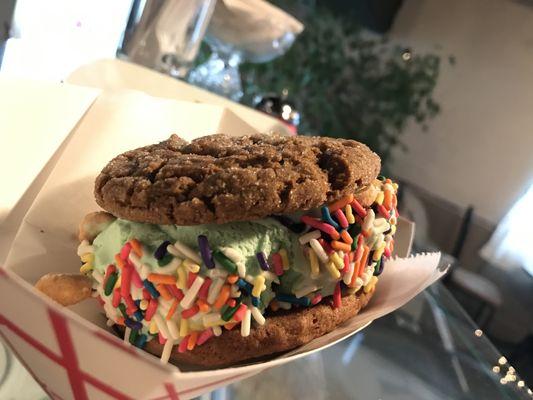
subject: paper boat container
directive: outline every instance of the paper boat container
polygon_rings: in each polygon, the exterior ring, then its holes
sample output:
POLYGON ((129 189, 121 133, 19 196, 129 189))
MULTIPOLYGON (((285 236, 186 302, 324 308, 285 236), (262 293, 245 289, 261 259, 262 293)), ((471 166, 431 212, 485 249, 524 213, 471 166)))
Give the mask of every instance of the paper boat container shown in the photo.
MULTIPOLYGON (((239 119, 235 114, 221 107, 153 98, 137 92, 101 93, 72 132, 58 161, 25 217, 14 241, 4 269, 0 269, 0 294, 3 306, 0 311, 0 332, 51 397, 61 399, 187 399, 317 351, 353 334, 377 318, 398 308, 440 277, 442 273, 437 269, 439 254, 419 255, 387 262, 373 299, 362 313, 330 333, 286 354, 267 361, 239 367, 199 371, 187 371, 172 365, 162 365, 159 359, 125 343, 109 331, 99 306, 91 300, 69 309, 60 307, 34 290, 32 284, 46 272, 76 272, 79 266, 76 235, 77 225, 84 214, 97 209, 93 196, 93 180, 108 160, 120 152, 164 139, 171 133, 177 133, 187 139, 221 131, 238 135, 255 131, 253 127, 239 119)), ((412 224, 403 221, 398 229, 397 246, 407 252, 412 238, 412 224)))

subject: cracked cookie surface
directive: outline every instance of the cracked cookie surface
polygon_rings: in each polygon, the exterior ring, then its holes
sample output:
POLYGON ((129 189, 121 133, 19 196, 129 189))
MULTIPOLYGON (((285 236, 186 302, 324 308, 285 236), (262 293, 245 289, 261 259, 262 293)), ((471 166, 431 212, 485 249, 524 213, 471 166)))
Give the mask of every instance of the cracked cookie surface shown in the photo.
POLYGON ((163 224, 189 225, 259 219, 274 214, 285 214, 314 208, 337 200, 351 193, 364 192, 378 174, 380 167, 380 158, 365 145, 352 140, 302 136, 292 137, 259 134, 239 137, 217 134, 199 138, 189 143, 175 135, 160 143, 125 152, 110 161, 97 178, 95 184, 95 196, 99 205, 116 216, 135 221, 163 224))

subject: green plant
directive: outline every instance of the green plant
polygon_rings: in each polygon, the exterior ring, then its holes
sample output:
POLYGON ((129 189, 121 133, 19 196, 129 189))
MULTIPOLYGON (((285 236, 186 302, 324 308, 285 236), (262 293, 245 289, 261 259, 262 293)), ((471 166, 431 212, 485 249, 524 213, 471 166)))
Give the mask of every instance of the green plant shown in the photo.
POLYGON ((267 93, 287 93, 301 114, 300 133, 325 135, 357 139, 367 144, 381 156, 385 166, 390 159, 391 151, 397 146, 406 147, 400 140, 407 124, 412 118, 426 129, 428 121, 441 110, 432 95, 439 74, 440 56, 433 54, 417 54, 397 45, 391 45, 386 38, 369 34, 351 20, 333 14, 328 8, 320 7, 304 21, 306 28, 290 50, 283 56, 271 62, 263 64, 243 64, 241 68, 244 92, 243 102, 251 105, 255 96, 267 93))

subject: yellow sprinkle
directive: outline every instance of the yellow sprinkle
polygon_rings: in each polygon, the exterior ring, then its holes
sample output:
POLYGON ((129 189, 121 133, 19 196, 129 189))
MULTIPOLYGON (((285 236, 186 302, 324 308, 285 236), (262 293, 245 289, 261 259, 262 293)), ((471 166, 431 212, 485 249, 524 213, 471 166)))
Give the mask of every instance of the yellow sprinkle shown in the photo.
POLYGON ((344 263, 341 257, 335 252, 334 252, 330 255, 330 259, 338 269, 343 269, 344 267, 344 263))
POLYGON ((149 333, 154 335, 158 333, 159 331, 157 325, 153 319, 152 319, 150 323, 149 329, 149 333))
POLYGON ((147 309, 149 303, 148 300, 144 299, 140 301, 139 305, 140 309, 144 311, 145 310, 147 309))
POLYGON ((353 224, 355 223, 355 219, 353 214, 351 205, 349 203, 347 206, 346 204, 345 211, 346 217, 349 224, 353 224))
POLYGON ((188 335, 189 330, 188 321, 187 319, 181 319, 180 324, 180 328, 179 333, 180 337, 184 337, 188 335))
POLYGON ((182 264, 187 270, 193 273, 198 273, 200 269, 200 266, 193 261, 189 259, 185 259, 182 264))
POLYGON ((289 268, 289 260, 288 255, 286 249, 280 249, 278 252, 280 255, 282 259, 283 268, 284 270, 288 270, 289 268))
POLYGON ((259 275, 254 279, 254 283, 252 291, 252 296, 257 297, 259 297, 261 293, 264 286, 265 281, 265 277, 263 275, 259 275))
POLYGON ((376 203, 380 205, 382 205, 384 198, 384 194, 383 192, 379 192, 375 200, 376 203))
POLYGON ((179 289, 183 289, 182 290, 186 288, 186 280, 187 280, 185 268, 181 267, 178 267, 177 270, 177 281, 176 285, 179 289))
POLYGON ((394 235, 396 231, 396 225, 392 225, 391 228, 391 230, 390 235, 394 235))
POLYGON ((396 183, 392 183, 392 186, 395 192, 396 192, 398 188, 398 184, 396 183))
POLYGON ((378 281, 378 279, 376 276, 372 276, 370 280, 366 286, 364 286, 364 289, 363 289, 365 293, 368 293, 374 289, 378 281))
POLYGON ((121 276, 118 276, 118 278, 116 282, 115 281, 114 289, 122 287, 121 286, 121 276))
POLYGON ((85 274, 83 273, 87 273, 93 270, 93 266, 92 263, 86 262, 88 263, 83 264, 81 268, 80 266, 80 273, 85 274))
POLYGON ((341 277, 340 272, 332 261, 329 261, 325 264, 328 271, 334 279, 338 280, 341 277))
POLYGON ((316 279, 319 275, 319 264, 317 256, 315 252, 311 250, 307 253, 309 254, 311 273, 311 277, 312 279, 316 279))
POLYGON ((94 254, 92 253, 84 253, 80 258, 83 263, 91 263, 91 265, 94 261, 94 254))
POLYGON ((372 260, 377 262, 381 257, 383 253, 386 246, 386 242, 383 242, 374 252, 372 259, 372 260))

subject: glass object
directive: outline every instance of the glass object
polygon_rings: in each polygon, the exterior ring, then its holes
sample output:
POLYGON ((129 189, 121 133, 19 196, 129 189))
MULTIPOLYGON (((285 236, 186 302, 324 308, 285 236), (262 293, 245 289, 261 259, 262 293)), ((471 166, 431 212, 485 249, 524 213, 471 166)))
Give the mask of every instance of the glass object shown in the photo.
POLYGON ((188 78, 190 82, 238 102, 243 94, 239 70, 239 65, 243 62, 267 62, 283 54, 288 50, 303 27, 299 22, 281 10, 262 0, 227 0, 218 2, 206 35, 206 41, 210 46, 212 53, 208 61, 191 71, 188 78))
POLYGON ((195 58, 216 4, 216 0, 148 0, 145 5, 140 19, 127 43, 123 47, 126 54, 130 60, 143 65, 169 74, 174 77, 183 78, 189 70, 195 58))
POLYGON ((442 284, 436 283, 405 306, 391 314, 377 320, 359 334, 330 348, 231 385, 213 393, 210 399, 270 399, 274 398, 293 399, 309 398, 318 399, 393 399, 429 400, 434 399, 531 399, 527 386, 514 369, 475 325, 458 303, 442 284))

